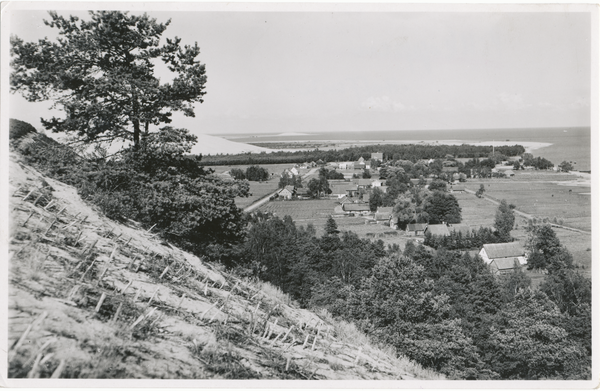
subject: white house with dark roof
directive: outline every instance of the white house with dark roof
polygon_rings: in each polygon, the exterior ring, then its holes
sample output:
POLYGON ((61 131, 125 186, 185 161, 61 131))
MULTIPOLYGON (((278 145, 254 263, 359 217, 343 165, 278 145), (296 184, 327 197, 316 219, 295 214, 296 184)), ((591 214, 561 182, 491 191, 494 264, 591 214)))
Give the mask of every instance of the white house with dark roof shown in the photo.
POLYGON ((292 199, 293 195, 294 195, 295 187, 291 185, 287 185, 282 189, 280 190, 278 196, 288 200, 292 199))
POLYGON ((527 256, 524 247, 518 242, 511 242, 509 243, 504 243, 484 244, 479 254, 486 264, 490 265, 491 268, 497 270, 501 273, 504 270, 512 270, 514 266, 515 260, 520 266, 527 265, 527 256))
POLYGON ((449 236, 450 232, 448 228, 445 224, 431 224, 426 227, 426 228, 424 232, 425 234, 430 233, 433 235, 442 236, 449 236))
POLYGON ((351 213, 358 214, 367 215, 371 213, 370 209, 369 204, 365 203, 345 203, 342 205, 342 209, 345 213, 349 214, 351 213))
POLYGON ((406 232, 409 234, 411 234, 416 236, 424 234, 425 231, 428 225, 427 223, 412 223, 407 225, 406 232))

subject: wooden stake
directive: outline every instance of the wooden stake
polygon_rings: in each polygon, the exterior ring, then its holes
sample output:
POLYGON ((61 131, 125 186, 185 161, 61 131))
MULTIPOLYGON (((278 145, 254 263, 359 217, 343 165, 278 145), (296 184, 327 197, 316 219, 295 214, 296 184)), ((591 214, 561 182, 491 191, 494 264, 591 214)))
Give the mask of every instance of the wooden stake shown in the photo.
POLYGON ((128 328, 132 329, 138 324, 146 318, 150 317, 154 312, 156 309, 157 308, 152 308, 149 312, 148 314, 144 315, 145 314, 140 315, 140 317, 128 328))
POLYGON ((58 211, 56 215, 59 216, 66 208, 66 206, 63 207, 63 208, 58 211))
POLYGON ((60 378, 62 372, 65 366, 65 359, 61 360, 58 366, 53 373, 52 372, 51 378, 54 379, 60 378))
POLYGON ((43 193, 39 195, 35 200, 33 204, 33 206, 36 206, 36 204, 39 200, 39 199, 43 197, 43 193))
POLYGON ((118 307, 117 310, 114 315, 112 321, 114 323, 116 323, 121 312, 123 303, 121 302, 118 307))
POLYGON ((160 276, 159 279, 162 279, 163 277, 167 272, 169 268, 169 266, 166 266, 166 267, 160 276))
POLYGON ((68 296, 67 295, 67 300, 71 300, 72 297, 76 294, 80 287, 80 285, 75 285, 71 290, 68 296))
POLYGON ((85 276, 88 272, 93 266, 95 262, 95 260, 93 260, 89 267, 86 270, 82 275, 80 279, 80 283, 81 282, 83 281, 85 276))
POLYGON ((208 312, 218 304, 218 302, 216 302, 203 313, 202 314, 200 318, 203 319, 208 312))
POLYGON ((131 266, 137 259, 139 255, 138 253, 134 258, 131 259, 127 266, 128 271, 129 270, 131 266))
POLYGON ((149 306, 153 300, 155 296, 158 292, 159 288, 157 286, 157 288, 149 300, 147 305, 149 306))
POLYGON ((207 296, 208 290, 208 280, 206 280, 204 288, 204 292, 203 292, 205 296, 207 296))
POLYGON ((83 231, 81 230, 79 230, 75 243, 75 247, 78 244, 81 239, 81 238, 83 231))
POLYGON ((270 329, 268 334, 266 338, 268 339, 266 340, 270 339, 270 337, 272 333, 273 332, 276 325, 277 325, 278 319, 275 319, 275 322, 274 322, 272 327, 270 329))
POLYGON ((44 311, 35 321, 30 324, 22 335, 21 337, 14 345, 10 350, 14 352, 15 351, 19 348, 27 337, 29 333, 31 330, 42 322, 48 314, 48 312, 44 311))
POLYGON ((27 223, 34 214, 37 213, 33 209, 25 221, 22 225, 24 227, 25 227, 27 223))
POLYGON ((42 353, 39 353, 36 358, 32 368, 28 373, 27 376, 27 378, 33 378, 37 377, 37 375, 39 363, 42 357, 42 353))
POLYGON ((220 311, 224 308, 224 305, 222 306, 218 309, 219 311, 219 312, 215 312, 211 318, 208 323, 211 323, 216 317, 220 311))
POLYGON ((290 342, 290 343, 284 350, 284 352, 291 348, 291 345, 292 347, 294 343, 295 345, 296 340, 294 336, 292 342, 290 342))
POLYGON ((35 191, 35 187, 34 189, 30 190, 25 197, 23 197, 22 201, 24 201, 35 191))
POLYGON ((95 240, 91 245, 83 250, 81 254, 82 256, 88 252, 92 252, 91 251, 95 246, 97 244, 98 240, 95 240))
POLYGON ((317 332, 317 334, 314 339, 311 350, 315 350, 316 343, 320 333, 320 326, 317 332))
POLYGON ((178 310, 181 305, 185 297, 185 293, 183 294, 182 295, 182 296, 178 304, 175 309, 178 310))
POLYGON ((100 309, 106 297, 106 293, 103 292, 98 302, 96 307, 95 308, 95 312, 99 312, 100 309))
POLYGON ((148 233, 158 224, 155 224, 147 230, 147 234, 148 233))
POLYGON ((134 304, 138 299, 141 291, 141 287, 138 287, 138 289, 133 299, 134 304))
POLYGON ((14 255, 15 257, 20 254, 23 250, 29 246, 32 242, 31 241, 29 242, 25 245, 14 255))
POLYGON ((133 279, 131 279, 124 289, 121 292, 122 296, 123 294, 124 296, 126 291, 132 283, 133 281, 133 279))
POLYGON ((308 340, 310 334, 307 333, 305 340, 303 344, 302 349, 304 349, 306 347, 308 340))
POLYGON ((272 340, 271 344, 272 343, 273 346, 278 339, 279 339, 279 337, 283 335, 284 331, 282 331, 272 340))
POLYGON ((267 321, 267 323, 263 333, 262 332, 261 338, 263 338, 263 340, 266 336, 270 327, 270 322, 267 321))
POLYGON ((48 233, 52 228, 57 221, 57 218, 55 218, 50 225, 43 235, 46 236, 48 233))
POLYGON ((285 334, 282 340, 281 341, 282 344, 288 336, 290 332, 291 332, 294 327, 294 325, 291 325, 287 332, 285 334))
POLYGON ((42 209, 47 210, 49 209, 47 208, 49 208, 54 204, 55 200, 52 200, 42 209))
POLYGON ((288 356, 287 359, 286 364, 285 371, 288 372, 291 361, 291 356, 288 356))

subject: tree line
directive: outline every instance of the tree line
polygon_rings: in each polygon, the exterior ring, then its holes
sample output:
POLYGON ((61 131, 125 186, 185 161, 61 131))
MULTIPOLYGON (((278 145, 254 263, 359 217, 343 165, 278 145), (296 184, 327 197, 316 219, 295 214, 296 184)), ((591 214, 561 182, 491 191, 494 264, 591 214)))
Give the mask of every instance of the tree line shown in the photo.
POLYGON ((436 251, 410 241, 402 253, 397 246, 384 247, 383 242, 360 239, 354 232, 340 232, 333 218, 328 219, 322 236, 318 237, 312 225, 297 227, 289 216, 282 218, 256 214, 246 239, 229 261, 238 273, 260 277, 278 286, 305 307, 328 309, 333 315, 355 323, 374 339, 396 347, 398 351, 419 363, 456 379, 587 379, 591 374, 591 282, 574 270, 573 265, 555 254, 546 256, 548 275, 539 289, 533 289, 529 278, 519 269, 508 275, 495 276, 479 257, 441 247, 436 251))
MULTIPOLYGON (((290 163, 299 164, 307 162, 316 162, 320 160, 324 162, 349 161, 356 161, 361 157, 368 161, 371 157, 371 153, 382 152, 385 160, 406 160, 414 163, 422 159, 445 159, 448 154, 455 158, 477 158, 486 157, 494 152, 492 146, 452 145, 385 144, 383 145, 372 145, 353 147, 337 150, 287 151, 275 151, 267 153, 248 153, 233 155, 210 155, 204 157, 203 164, 207 166, 216 165, 238 165, 290 163)), ((521 156, 526 150, 520 145, 495 147, 497 153, 509 156, 521 156)))

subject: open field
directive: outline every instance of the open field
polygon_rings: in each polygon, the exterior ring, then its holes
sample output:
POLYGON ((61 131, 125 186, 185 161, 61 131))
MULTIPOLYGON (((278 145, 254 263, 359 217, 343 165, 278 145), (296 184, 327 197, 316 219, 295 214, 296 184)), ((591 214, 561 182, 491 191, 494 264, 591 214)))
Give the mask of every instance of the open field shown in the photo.
MULTIPOLYGON (((270 212, 281 218, 287 215, 291 216, 298 226, 306 226, 311 223, 315 228, 317 236, 324 235, 324 227, 328 217, 334 214, 334 208, 339 205, 332 199, 322 199, 320 200, 284 201, 272 201, 258 208, 263 212, 270 212)), ((397 244, 403 249, 407 241, 415 239, 414 237, 405 236, 402 231, 395 230, 384 224, 374 224, 370 218, 360 217, 343 216, 335 215, 335 220, 340 231, 354 231, 360 238, 377 240, 381 239, 386 245, 391 244, 397 244)))
MULTIPOLYGON (((455 195, 462 209, 463 223, 467 224, 473 227, 486 226, 493 226, 497 207, 498 206, 487 200, 478 198, 472 194, 465 193, 455 195)), ((561 243, 566 246, 573 256, 576 264, 581 268, 581 272, 588 277, 591 276, 591 235, 572 231, 566 229, 554 228, 554 230, 561 243)), ((522 243, 525 243, 527 239, 527 232, 525 228, 527 224, 527 220, 523 217, 517 215, 515 228, 512 232, 511 235, 522 243)), ((543 275, 528 272, 535 284, 541 282, 543 275)), ((501 184, 496 182, 494 187, 498 193, 502 193, 501 184)), ((514 201, 507 200, 515 204, 518 209, 522 210, 519 204, 514 201)), ((511 184, 504 182, 505 185, 510 186, 511 184)), ((532 186, 537 185, 533 182, 532 186)))
MULTIPOLYGON (((250 187, 250 192, 251 196, 247 197, 237 197, 235 200, 236 205, 240 208, 244 208, 265 196, 277 190, 280 178, 280 174, 287 168, 292 168, 293 164, 285 163, 287 164, 262 164, 259 166, 267 169, 272 176, 268 181, 261 182, 249 181, 250 187)), ((225 165, 221 166, 212 166, 208 167, 215 171, 215 174, 221 174, 234 168, 238 168, 244 171, 251 165, 225 165)), ((310 171, 310 169, 298 169, 300 175, 303 175, 310 171)), ((305 179, 302 183, 306 183, 305 179)))
POLYGON ((481 183, 485 185, 485 195, 496 200, 504 199, 517 206, 517 209, 525 213, 530 214, 538 218, 548 218, 552 223, 555 218, 563 221, 563 225, 591 232, 591 201, 590 188, 586 181, 574 175, 549 172, 529 172, 517 171, 515 177, 503 179, 476 179, 466 182, 466 188, 473 191, 477 191, 481 183))

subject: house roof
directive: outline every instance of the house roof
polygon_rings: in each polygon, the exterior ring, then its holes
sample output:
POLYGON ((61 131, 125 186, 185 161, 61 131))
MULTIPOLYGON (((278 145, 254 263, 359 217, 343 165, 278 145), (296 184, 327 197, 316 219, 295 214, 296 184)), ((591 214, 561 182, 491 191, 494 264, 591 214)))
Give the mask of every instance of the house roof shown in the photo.
POLYGON ((373 180, 371 179, 358 179, 354 180, 354 183, 360 186, 368 186, 372 184, 373 180))
POLYGON ((495 259, 491 262, 495 264, 499 270, 513 269, 514 267, 515 261, 519 266, 521 265, 518 259, 519 258, 510 257, 508 258, 501 258, 495 259))
POLYGON ((462 233, 462 235, 470 234, 471 232, 471 228, 469 225, 465 224, 452 224, 452 226, 448 229, 450 230, 462 233))
POLYGON ((516 257, 520 257, 525 255, 525 251, 519 242, 512 242, 510 243, 504 243, 486 244, 482 245, 486 252, 487 256, 491 259, 501 258, 516 257))
POLYGON ((424 231, 427 227, 428 226, 427 223, 417 223, 413 224, 408 224, 407 226, 407 230, 411 232, 420 231, 424 231))
POLYGON ((431 233, 432 235, 445 236, 450 235, 450 233, 447 226, 443 224, 435 224, 433 225, 428 225, 426 229, 426 231, 431 233))
POLYGON ((370 209, 369 204, 364 203, 360 204, 348 203, 346 203, 342 205, 343 210, 346 211, 370 211, 370 209))
POLYGON ((347 191, 350 190, 356 191, 357 190, 357 186, 356 185, 346 184, 335 184, 332 186, 330 186, 331 192, 332 190, 331 194, 347 194, 347 191))
POLYGON ((458 172, 458 167, 443 167, 442 170, 442 172, 458 172))
POLYGON ((386 212, 382 213, 381 212, 377 212, 376 214, 375 212, 375 220, 389 220, 390 216, 391 218, 391 213, 386 212))
POLYGON ((378 207, 377 212, 378 213, 392 213, 393 209, 393 207, 378 207))

